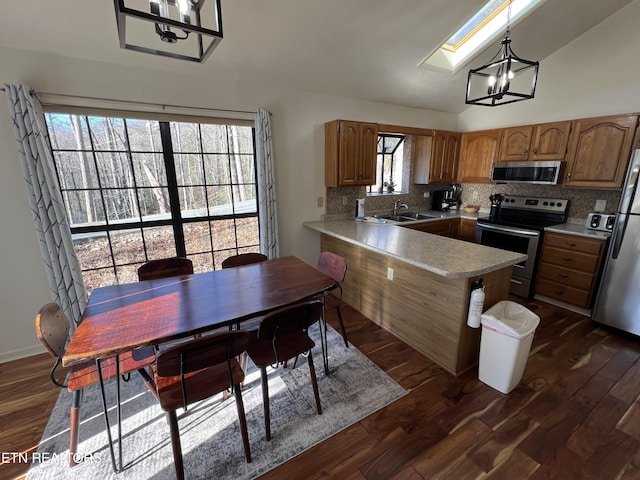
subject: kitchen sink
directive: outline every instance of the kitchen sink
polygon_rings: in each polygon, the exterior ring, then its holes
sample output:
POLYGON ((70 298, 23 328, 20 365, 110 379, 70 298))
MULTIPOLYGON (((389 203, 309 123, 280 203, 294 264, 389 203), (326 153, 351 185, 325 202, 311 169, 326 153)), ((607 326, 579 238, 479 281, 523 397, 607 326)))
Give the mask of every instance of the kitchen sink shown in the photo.
POLYGON ((437 218, 441 218, 442 215, 435 213, 417 212, 403 212, 400 216, 412 218, 414 220, 420 220, 437 218))
POLYGON ((376 215, 376 219, 377 218, 399 222, 403 222, 414 221, 417 219, 412 217, 399 215, 376 215))

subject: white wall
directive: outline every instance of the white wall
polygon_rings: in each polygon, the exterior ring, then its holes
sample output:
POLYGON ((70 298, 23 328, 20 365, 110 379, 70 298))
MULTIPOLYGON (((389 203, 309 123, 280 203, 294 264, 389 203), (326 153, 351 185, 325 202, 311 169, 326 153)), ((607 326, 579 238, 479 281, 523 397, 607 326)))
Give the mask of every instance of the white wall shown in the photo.
MULTIPOLYGON (((551 56, 541 60, 536 94, 534 99, 510 105, 495 107, 472 106, 460 115, 458 127, 460 131, 470 131, 498 127, 510 126, 640 111, 640 64, 638 53, 640 46, 640 0, 636 0, 596 26, 551 56)), ((518 52, 518 39, 516 35, 512 39, 514 51, 518 52)))
MULTIPOLYGON (((277 191, 280 228, 281 254, 297 256, 314 265, 319 249, 319 237, 302 226, 303 221, 318 220, 325 209, 316 207, 316 198, 325 196, 324 179, 324 123, 337 118, 432 128, 455 129, 457 122, 455 115, 258 85, 238 78, 206 78, 161 72, 72 59, 53 55, 0 48, 1 83, 24 83, 41 92, 164 104, 253 111, 258 108, 267 108, 272 112, 274 150, 276 161, 277 191)), ((0 303, 3 307, 0 313, 0 362, 42 351, 34 332, 33 319, 40 306, 51 299, 33 227, 6 101, 0 99, 0 155, 3 161, 0 179, 0 220, 2 224, 0 262, 2 266, 0 303)), ((182 63, 175 61, 177 71, 182 63)))

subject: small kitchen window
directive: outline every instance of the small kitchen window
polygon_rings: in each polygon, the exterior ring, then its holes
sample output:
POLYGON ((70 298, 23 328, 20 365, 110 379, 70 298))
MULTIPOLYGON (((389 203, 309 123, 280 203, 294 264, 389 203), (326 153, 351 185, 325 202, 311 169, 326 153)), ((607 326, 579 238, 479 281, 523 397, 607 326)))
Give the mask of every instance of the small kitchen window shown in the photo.
POLYGON ((389 194, 402 192, 403 186, 403 169, 404 135, 382 133, 378 135, 377 152, 376 177, 376 184, 368 186, 368 193, 389 194))

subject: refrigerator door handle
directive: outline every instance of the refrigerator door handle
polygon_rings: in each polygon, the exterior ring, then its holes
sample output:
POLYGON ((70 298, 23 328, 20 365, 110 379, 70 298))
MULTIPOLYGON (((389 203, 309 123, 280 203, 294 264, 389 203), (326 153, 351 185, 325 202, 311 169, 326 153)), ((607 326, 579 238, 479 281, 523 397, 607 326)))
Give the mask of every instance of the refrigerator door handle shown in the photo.
POLYGON ((636 205, 636 195, 637 183, 640 172, 640 150, 635 150, 632 156, 626 178, 619 209, 619 213, 638 213, 638 205, 636 205))
POLYGON ((611 259, 617 259, 623 242, 626 231, 628 218, 627 214, 620 213, 618 215, 615 227, 615 232, 613 240, 613 244, 611 254, 611 259))

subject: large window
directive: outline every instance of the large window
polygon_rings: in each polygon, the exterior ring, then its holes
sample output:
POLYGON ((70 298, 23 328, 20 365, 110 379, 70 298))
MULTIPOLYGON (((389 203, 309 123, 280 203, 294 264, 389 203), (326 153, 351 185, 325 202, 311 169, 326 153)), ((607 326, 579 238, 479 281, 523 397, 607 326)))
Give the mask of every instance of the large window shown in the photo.
POLYGON ((253 127, 238 125, 170 122, 54 113, 47 113, 46 118, 58 177, 71 226, 74 244, 88 290, 101 286, 137 281, 137 268, 148 260, 179 255, 193 259, 195 271, 207 271, 219 268, 224 259, 237 253, 259 251, 259 227, 257 207, 253 127))
POLYGON ((403 191, 403 161, 404 135, 381 133, 378 135, 377 150, 376 177, 376 184, 368 187, 368 193, 390 193, 403 191))

